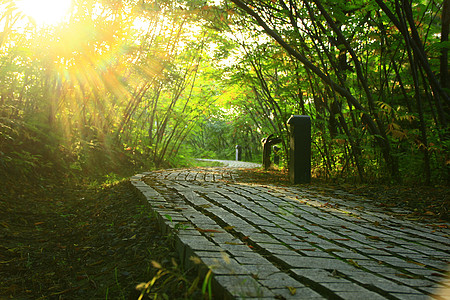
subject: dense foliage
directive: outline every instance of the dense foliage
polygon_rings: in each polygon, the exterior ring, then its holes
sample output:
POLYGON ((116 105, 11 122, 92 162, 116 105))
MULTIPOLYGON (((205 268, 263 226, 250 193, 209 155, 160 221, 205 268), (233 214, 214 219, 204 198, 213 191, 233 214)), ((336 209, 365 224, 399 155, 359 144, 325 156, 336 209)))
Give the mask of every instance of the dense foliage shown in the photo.
POLYGON ((248 1, 232 0, 235 4, 252 17, 239 19, 235 26, 251 36, 240 41, 247 50, 246 60, 251 69, 242 71, 241 76, 253 84, 255 97, 267 113, 263 114, 276 125, 273 129, 285 136, 287 113, 306 114, 312 116, 314 128, 314 159, 316 170, 327 176, 349 175, 364 180, 387 177, 394 181, 408 180, 428 182, 448 179, 449 166, 448 157, 448 113, 449 103, 448 52, 449 2, 396 0, 398 1, 248 1), (261 31, 270 36, 270 40, 260 39, 261 31), (257 39, 259 43, 248 42, 257 39), (243 29, 254 28, 250 31, 243 29))
POLYGON ((243 159, 259 161, 261 153, 260 140, 271 133, 283 137, 284 166, 288 158, 288 118, 294 114, 311 115, 313 127, 313 168, 316 176, 353 178, 360 181, 374 180, 419 182, 426 183, 447 181, 450 173, 448 152, 449 142, 448 113, 449 109, 448 36, 450 14, 449 1, 420 0, 412 3, 408 0, 336 1, 321 0, 307 1, 208 1, 204 0, 176 1, 116 1, 74 0, 70 16, 57 26, 43 26, 29 22, 12 0, 0 0, 0 176, 11 178, 26 176, 42 178, 50 174, 71 176, 107 174, 129 168, 148 168, 184 165, 193 157, 233 159, 236 144, 243 146, 243 159))

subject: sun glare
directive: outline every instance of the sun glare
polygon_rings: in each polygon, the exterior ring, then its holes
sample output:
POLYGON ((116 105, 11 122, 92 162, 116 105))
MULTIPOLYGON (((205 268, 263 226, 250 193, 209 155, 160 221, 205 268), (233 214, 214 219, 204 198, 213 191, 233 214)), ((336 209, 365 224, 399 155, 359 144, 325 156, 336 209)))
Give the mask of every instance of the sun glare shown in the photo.
POLYGON ((54 25, 61 21, 68 13, 71 7, 72 0, 17 0, 16 3, 17 7, 26 15, 32 19, 33 19, 36 24, 41 25, 54 25))

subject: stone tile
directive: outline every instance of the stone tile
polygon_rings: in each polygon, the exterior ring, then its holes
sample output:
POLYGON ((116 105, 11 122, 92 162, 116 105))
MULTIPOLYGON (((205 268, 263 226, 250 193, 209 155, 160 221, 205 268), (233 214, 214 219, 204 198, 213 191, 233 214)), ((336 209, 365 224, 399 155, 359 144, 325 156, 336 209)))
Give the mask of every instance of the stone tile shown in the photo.
POLYGON ((203 257, 208 258, 210 258, 223 259, 225 255, 225 257, 229 257, 229 256, 226 252, 222 251, 210 251, 196 250, 192 252, 192 256, 193 255, 199 258, 203 257))
POLYGON ((266 231, 270 234, 278 238, 284 238, 284 236, 291 236, 291 233, 290 233, 283 229, 278 227, 277 228, 275 224, 271 224, 274 226, 260 226, 260 228, 264 231, 266 231))
POLYGON ((396 293, 392 292, 391 295, 399 299, 404 300, 428 300, 430 299, 429 296, 421 293, 396 293))
POLYGON ((419 268, 423 268, 423 267, 413 263, 414 262, 409 262, 396 257, 390 256, 381 256, 371 255, 372 258, 378 261, 381 261, 394 266, 404 268, 412 268, 416 267, 419 268))
POLYGON ((236 256, 235 258, 240 264, 245 265, 252 265, 259 264, 263 265, 264 264, 268 265, 272 263, 265 258, 258 254, 254 253, 254 254, 250 256, 250 255, 236 256))
MULTIPOLYGON (((429 280, 423 279, 417 279, 406 277, 405 278, 404 274, 400 271, 394 274, 383 274, 383 277, 389 278, 402 283, 411 287, 432 287, 434 286, 434 282, 429 280)), ((406 276, 408 276, 408 274, 406 274, 406 276)))
POLYGON ((271 264, 260 264, 256 263, 258 264, 249 264, 241 265, 248 273, 246 274, 252 274, 255 278, 260 279, 266 278, 267 277, 273 274, 281 272, 279 271, 281 270, 271 264))
POLYGON ((244 275, 251 274, 244 267, 235 260, 229 257, 222 257, 218 258, 212 257, 200 257, 201 261, 212 270, 214 274, 221 275, 244 275))
POLYGON ((260 233, 250 233, 248 236, 248 238, 252 241, 256 243, 265 243, 277 244, 281 243, 277 240, 266 234, 260 233))
POLYGON ((229 243, 241 243, 241 241, 237 238, 227 232, 226 232, 221 228, 216 231, 220 231, 218 232, 205 232, 204 234, 214 241, 214 242, 218 244, 229 243))
POLYGON ((343 273, 356 281, 364 284, 368 284, 383 290, 390 293, 418 294, 419 292, 415 289, 404 285, 398 284, 383 277, 372 274, 365 272, 348 272, 344 270, 343 273))
POLYGON ((225 250, 229 252, 234 256, 238 256, 240 254, 238 253, 247 252, 254 252, 248 245, 242 244, 226 243, 222 243, 224 244, 220 244, 220 248, 225 250))
POLYGON ((289 256, 298 254, 296 252, 290 249, 285 247, 286 248, 272 249, 265 249, 269 252, 274 255, 289 256))
MULTIPOLYGON (((324 258, 331 258, 336 259, 334 256, 327 252, 322 251, 318 249, 315 251, 308 251, 300 249, 297 249, 305 256, 307 256, 313 258, 317 257, 324 258)), ((313 250, 315 249, 311 249, 309 250, 313 250)))
POLYGON ((366 265, 358 261, 357 263, 360 263, 362 267, 374 273, 381 274, 395 274, 399 273, 399 270, 396 269, 388 266, 384 266, 379 264, 376 266, 370 265, 366 265))
POLYGON ((221 275, 213 277, 214 284, 220 286, 223 290, 222 295, 218 295, 217 299, 225 299, 238 298, 249 299, 253 298, 262 299, 268 297, 273 297, 275 296, 273 292, 261 285, 254 279, 250 276, 228 276, 221 275))
POLYGON ((331 251, 334 255, 338 256, 344 259, 349 259, 356 260, 354 259, 363 260, 370 260, 372 259, 368 256, 363 255, 358 253, 353 252, 346 250, 348 251, 331 251))
POLYGON ((285 287, 283 288, 279 288, 271 289, 272 292, 280 298, 277 299, 296 300, 322 299, 326 299, 326 298, 315 291, 308 287, 301 287, 291 291, 289 288, 285 287))
MULTIPOLYGON (((335 294, 340 297, 347 300, 354 300, 369 299, 373 300, 380 299, 386 299, 386 297, 369 290, 360 291, 356 290, 358 291, 336 291, 335 294)), ((327 287, 330 288, 334 288, 331 286, 327 287)))
POLYGON ((343 270, 351 270, 356 269, 356 267, 334 258, 324 258, 320 257, 310 258, 312 257, 293 256, 274 254, 274 256, 281 260, 293 268, 297 268, 314 269, 318 268, 323 269, 335 269, 340 271, 343 270))
POLYGON ((299 282, 285 273, 279 272, 270 275, 266 277, 259 279, 259 282, 270 289, 277 289, 285 287, 303 288, 305 285, 299 282))

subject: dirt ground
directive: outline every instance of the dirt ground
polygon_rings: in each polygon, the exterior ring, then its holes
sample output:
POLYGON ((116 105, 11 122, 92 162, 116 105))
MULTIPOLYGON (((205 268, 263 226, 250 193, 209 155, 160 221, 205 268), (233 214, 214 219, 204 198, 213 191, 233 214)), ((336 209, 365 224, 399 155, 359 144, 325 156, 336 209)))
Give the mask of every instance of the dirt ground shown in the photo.
MULTIPOLYGON (((156 219, 141 196, 136 193, 127 180, 113 185, 92 187, 88 185, 62 186, 57 184, 42 186, 23 183, 2 183, 0 191, 0 299, 138 299, 140 293, 136 289, 137 284, 150 282, 159 272, 164 274, 152 287, 150 296, 160 299, 202 299, 201 280, 195 271, 180 268, 173 246, 173 237, 160 235, 156 219)), ((449 190, 445 187, 422 187, 334 184, 313 180, 314 187, 329 193, 329 187, 338 188, 373 199, 375 204, 386 208, 401 207, 410 209, 411 213, 403 217, 414 220, 440 222, 449 221, 449 190)), ((289 185, 286 174, 279 171, 263 171, 256 169, 241 169, 239 181, 289 185)))
POLYGON ((101 188, 92 188, 84 186, 70 187, 46 186, 46 191, 26 185, 19 193, 16 189, 1 188, 0 208, 0 299, 138 299, 140 294, 135 287, 141 283, 146 283, 153 279, 159 270, 152 261, 159 263, 167 274, 158 280, 151 292, 161 297, 165 294, 171 299, 186 299, 187 290, 195 279, 195 274, 188 274, 179 266, 174 265, 177 261, 172 245, 173 238, 159 235, 156 219, 149 210, 145 202, 128 182, 121 182, 114 185, 101 188))

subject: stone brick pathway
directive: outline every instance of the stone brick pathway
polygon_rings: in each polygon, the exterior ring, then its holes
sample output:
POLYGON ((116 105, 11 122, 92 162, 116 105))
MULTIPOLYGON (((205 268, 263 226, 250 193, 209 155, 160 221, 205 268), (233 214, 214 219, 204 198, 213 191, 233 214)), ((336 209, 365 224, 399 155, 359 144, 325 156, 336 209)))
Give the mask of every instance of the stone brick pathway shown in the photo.
POLYGON ((213 270, 212 285, 215 299, 450 299, 450 280, 448 276, 450 257, 450 224, 425 224, 404 220, 387 215, 368 200, 337 190, 332 197, 323 195, 315 186, 284 187, 242 184, 231 168, 205 168, 156 171, 134 176, 131 181, 143 194, 159 217, 162 231, 175 233, 177 250, 186 268, 200 262, 213 270))

